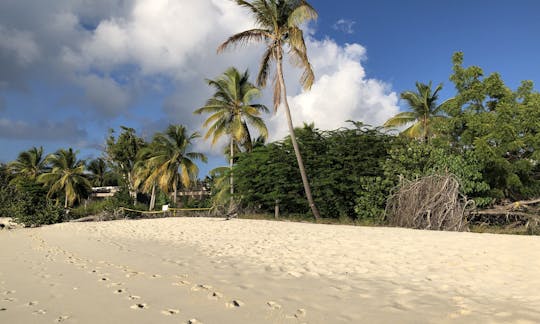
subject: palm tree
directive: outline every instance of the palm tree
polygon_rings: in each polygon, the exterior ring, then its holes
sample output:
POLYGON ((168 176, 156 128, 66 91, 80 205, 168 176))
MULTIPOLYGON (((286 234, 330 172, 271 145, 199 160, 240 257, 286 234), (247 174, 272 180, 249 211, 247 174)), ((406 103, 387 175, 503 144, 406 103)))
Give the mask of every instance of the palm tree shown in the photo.
POLYGON ((141 192, 148 193, 150 192, 151 196, 149 206, 149 211, 153 210, 155 206, 156 188, 157 185, 155 177, 154 177, 153 181, 147 181, 154 170, 148 162, 149 159, 153 157, 154 151, 153 143, 151 143, 138 152, 137 161, 135 164, 135 188, 141 188, 141 192))
POLYGON ((77 160, 76 153, 71 147, 67 150, 61 149, 54 153, 47 156, 45 160, 52 168, 50 171, 42 174, 38 177, 38 181, 44 184, 50 188, 48 194, 49 197, 58 193, 63 192, 65 196, 64 208, 67 208, 82 197, 91 191, 91 185, 84 172, 85 168, 84 160, 77 160))
MULTIPOLYGON (((235 67, 230 67, 219 77, 215 80, 207 80, 207 83, 215 89, 214 95, 207 101, 205 106, 194 111, 197 114, 207 113, 211 114, 202 126, 207 127, 211 125, 205 136, 205 139, 212 136, 212 144, 215 144, 219 138, 224 135, 229 135, 229 166, 232 171, 234 159, 234 152, 239 150, 240 146, 245 147, 247 151, 250 151, 252 142, 248 124, 254 127, 263 138, 267 138, 268 134, 267 128, 263 120, 260 116, 261 112, 268 112, 267 106, 259 104, 250 104, 253 99, 260 96, 260 90, 256 86, 249 82, 249 75, 247 70, 242 75, 235 67)), ((234 186, 234 178, 231 170, 230 175, 230 185, 231 205, 233 204, 234 186)))
POLYGON ((100 158, 96 158, 96 159, 90 161, 90 162, 87 167, 88 171, 92 172, 91 173, 91 178, 93 182, 92 184, 96 186, 100 187, 104 186, 105 180, 105 178, 107 174, 107 165, 104 159, 100 158))
POLYGON ((206 157, 203 153, 188 152, 194 139, 200 137, 199 133, 195 133, 188 135, 185 127, 180 125, 170 125, 164 133, 157 133, 154 137, 152 145, 154 148, 150 157, 146 160, 148 165, 151 170, 145 182, 145 186, 151 186, 156 182, 163 192, 168 193, 172 187, 174 195, 173 200, 175 206, 177 201, 177 186, 180 181, 184 187, 189 187, 190 183, 196 179, 198 172, 198 167, 192 160, 208 161, 206 157))
POLYGON ((440 105, 437 105, 438 93, 442 88, 442 84, 440 84, 432 91, 432 83, 430 80, 429 84, 424 84, 416 81, 417 92, 410 91, 406 91, 401 94, 401 98, 406 101, 411 111, 402 112, 391 118, 384 124, 384 127, 398 127, 413 123, 413 124, 402 132, 405 136, 421 139, 427 142, 433 135, 433 131, 431 126, 434 121, 445 117, 443 109, 447 103, 454 99, 452 98, 447 100, 440 105))
POLYGON ((8 164, 9 171, 19 176, 25 177, 34 180, 41 174, 47 170, 46 163, 43 154, 43 147, 35 148, 37 147, 33 147, 27 151, 24 151, 19 154, 16 160, 8 164))
POLYGON ((285 111, 290 134, 308 202, 316 219, 320 218, 319 212, 316 208, 302 158, 295 135, 288 101, 283 73, 283 56, 284 48, 287 47, 292 63, 304 70, 300 80, 305 90, 310 90, 314 80, 314 74, 307 55, 307 51, 302 30, 299 26, 303 23, 317 18, 317 13, 312 6, 304 0, 254 0, 250 1, 236 0, 237 4, 250 10, 256 21, 258 28, 247 30, 232 36, 217 48, 219 53, 231 46, 238 44, 245 44, 252 41, 263 42, 267 45, 261 61, 257 81, 258 86, 264 87, 270 74, 271 65, 276 64, 276 76, 274 80, 274 111, 283 103, 285 111))

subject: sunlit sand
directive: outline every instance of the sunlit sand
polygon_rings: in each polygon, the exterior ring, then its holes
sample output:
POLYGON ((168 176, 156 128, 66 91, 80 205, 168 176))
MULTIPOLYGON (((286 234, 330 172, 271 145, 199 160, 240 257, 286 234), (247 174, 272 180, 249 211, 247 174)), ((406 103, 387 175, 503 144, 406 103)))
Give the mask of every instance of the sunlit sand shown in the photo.
POLYGON ((425 231, 391 228, 375 228, 233 219, 229 221, 216 218, 171 218, 147 220, 131 220, 96 223, 67 223, 33 229, 0 230, 0 323, 259 323, 536 323, 540 321, 540 237, 425 231))

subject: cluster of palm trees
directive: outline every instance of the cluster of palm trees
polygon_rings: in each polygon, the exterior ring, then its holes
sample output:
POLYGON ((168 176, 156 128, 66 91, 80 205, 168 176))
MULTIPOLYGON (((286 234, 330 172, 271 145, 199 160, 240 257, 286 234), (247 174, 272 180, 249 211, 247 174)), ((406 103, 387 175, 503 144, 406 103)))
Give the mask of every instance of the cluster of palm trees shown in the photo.
MULTIPOLYGON (((303 32, 299 26, 317 17, 317 13, 312 6, 303 0, 236 0, 237 4, 249 10, 258 27, 233 35, 217 48, 220 53, 235 45, 242 45, 252 42, 263 42, 266 46, 261 61, 255 85, 249 81, 249 72, 240 73, 235 67, 230 67, 220 77, 206 82, 216 91, 203 107, 195 110, 195 114, 210 114, 203 126, 208 128, 205 138, 211 138, 214 145, 221 137, 228 136, 229 144, 226 153, 229 157, 231 206, 234 198, 234 181, 232 172, 235 152, 252 150, 253 142, 249 127, 255 128, 260 136, 259 141, 268 138, 268 130, 260 114, 268 111, 267 106, 252 103, 261 93, 260 88, 265 87, 274 69, 273 84, 273 110, 284 109, 291 140, 298 164, 307 200, 315 218, 320 216, 311 193, 311 189, 294 131, 283 72, 283 62, 285 51, 289 56, 292 63, 303 70, 300 82, 305 90, 309 90, 314 82, 314 73, 308 58, 303 32)), ((141 149, 132 160, 127 174, 128 182, 133 190, 138 189, 151 195, 150 209, 154 208, 157 187, 165 193, 173 192, 173 201, 176 205, 178 184, 188 187, 197 177, 198 168, 194 160, 207 161, 203 154, 189 151, 193 141, 201 135, 197 133, 189 134, 184 126, 170 125, 165 132, 156 134, 150 143, 141 149)), ((94 175, 94 182, 103 186, 107 162, 103 159, 97 159, 86 165, 83 161, 77 160, 76 153, 71 149, 58 151, 44 158, 42 148, 34 148, 20 154, 17 160, 9 164, 11 171, 42 183, 50 188, 49 196, 64 194, 64 207, 72 206, 90 186, 88 171, 94 175)), ((411 91, 404 92, 401 96, 409 105, 412 111, 400 113, 386 122, 385 127, 397 127, 413 124, 402 133, 427 141, 432 135, 431 124, 434 119, 442 118, 442 105, 436 106, 440 85, 432 92, 430 84, 417 83, 418 94, 411 91)), ((107 161, 114 164, 114 157, 107 161)))
POLYGON ((42 147, 38 148, 34 147, 27 151, 20 153, 16 160, 8 164, 8 170, 15 175, 14 182, 23 178, 40 183, 49 188, 48 195, 50 197, 64 195, 64 208, 72 205, 83 196, 90 192, 91 186, 88 175, 85 172, 85 162, 77 159, 76 152, 71 149, 61 149, 44 157, 42 147))

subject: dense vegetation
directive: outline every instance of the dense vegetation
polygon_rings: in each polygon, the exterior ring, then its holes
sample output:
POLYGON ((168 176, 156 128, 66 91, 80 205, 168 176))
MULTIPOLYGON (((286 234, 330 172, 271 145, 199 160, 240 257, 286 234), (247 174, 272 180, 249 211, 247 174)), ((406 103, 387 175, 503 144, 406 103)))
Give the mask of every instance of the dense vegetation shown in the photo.
POLYGON ((198 162, 206 162, 206 155, 191 150, 200 135, 190 132, 183 125, 172 125, 148 139, 141 138, 133 128, 121 127, 119 134, 110 131, 102 157, 89 161, 79 160, 73 148, 61 149, 44 157, 43 148, 34 147, 20 153, 16 160, 0 167, 0 216, 11 216, 30 227, 125 207, 154 210, 162 204, 202 206, 227 206, 231 209, 293 217, 301 216, 367 223, 383 223, 388 198, 407 182, 432 175, 450 174, 459 182, 459 193, 474 201, 477 208, 492 208, 495 204, 540 198, 540 95, 529 81, 525 81, 515 90, 509 89, 498 74, 485 75, 479 66, 463 66, 463 53, 454 53, 450 79, 455 89, 455 95, 442 102, 438 98, 443 85, 417 82, 415 90, 402 92, 401 97, 409 109, 392 117, 381 127, 373 127, 358 121, 349 121, 348 127, 332 130, 321 130, 311 123, 297 129, 293 127, 283 75, 283 57, 288 54, 303 72, 300 82, 306 91, 312 86, 314 77, 300 25, 317 17, 315 10, 305 1, 277 1, 254 0, 237 2, 251 11, 260 27, 231 36, 219 47, 219 51, 251 41, 264 42, 265 48, 255 84, 251 83, 247 72, 241 73, 233 66, 213 80, 206 80, 215 92, 202 108, 193 107, 196 114, 209 114, 204 125, 214 144, 221 136, 229 140, 225 153, 230 162, 229 167, 216 168, 205 180, 198 179, 198 162), (269 132, 260 113, 268 111, 264 105, 253 103, 267 82, 273 68, 276 74, 273 79, 274 109, 285 109, 290 135, 280 141, 265 144, 269 132), (203 183, 211 188, 212 198, 204 201, 178 201, 178 189, 201 188, 203 183), (89 201, 91 186, 119 186, 120 190, 113 198, 103 201, 89 201), (251 133, 254 128, 259 133, 257 139, 251 133))

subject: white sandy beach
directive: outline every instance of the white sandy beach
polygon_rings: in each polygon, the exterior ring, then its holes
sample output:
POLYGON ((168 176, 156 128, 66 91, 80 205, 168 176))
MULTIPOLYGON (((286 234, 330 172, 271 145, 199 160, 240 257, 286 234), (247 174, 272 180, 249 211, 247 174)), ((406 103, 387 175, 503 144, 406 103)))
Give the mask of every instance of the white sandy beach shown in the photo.
POLYGON ((0 230, 0 323, 225 323, 540 323, 540 237, 424 231, 390 228, 376 228, 233 219, 229 221, 216 218, 171 218, 146 220, 130 220, 96 223, 67 223, 33 229, 0 230))

